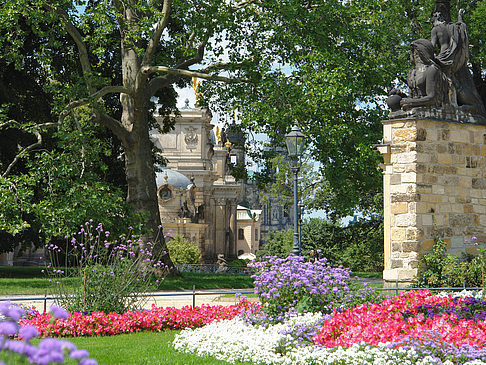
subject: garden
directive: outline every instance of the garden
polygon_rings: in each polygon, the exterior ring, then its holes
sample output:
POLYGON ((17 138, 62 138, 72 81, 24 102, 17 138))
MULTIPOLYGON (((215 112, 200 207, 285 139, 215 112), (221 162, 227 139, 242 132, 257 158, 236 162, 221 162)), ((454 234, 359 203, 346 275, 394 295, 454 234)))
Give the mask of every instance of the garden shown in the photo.
POLYGON ((226 363, 281 364, 486 364, 486 303, 480 293, 469 292, 432 294, 430 290, 405 290, 394 296, 388 296, 353 277, 349 269, 340 266, 334 267, 324 258, 312 261, 292 254, 285 258, 267 257, 252 263, 254 287, 260 302, 250 302, 240 294, 238 303, 228 306, 209 306, 174 308, 131 309, 122 311, 96 311, 68 310, 54 305, 47 314, 2 301, 0 309, 3 318, 0 324, 1 343, 0 360, 7 364, 121 364, 125 363, 148 364, 222 364, 226 363))

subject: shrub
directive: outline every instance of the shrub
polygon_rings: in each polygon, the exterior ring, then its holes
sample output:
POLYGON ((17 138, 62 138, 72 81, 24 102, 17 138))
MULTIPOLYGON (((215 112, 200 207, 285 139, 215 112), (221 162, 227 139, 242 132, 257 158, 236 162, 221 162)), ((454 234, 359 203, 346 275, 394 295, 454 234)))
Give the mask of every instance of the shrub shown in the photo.
POLYGON ((265 239, 264 248, 256 253, 257 258, 263 258, 267 256, 274 256, 278 257, 283 258, 287 257, 292 251, 293 239, 293 230, 290 229, 286 231, 270 231, 268 238, 265 239))
POLYGON ((193 242, 184 238, 184 237, 180 235, 176 235, 174 238, 167 241, 167 245, 171 259, 174 264, 199 264, 201 259, 201 255, 198 246, 193 242))
POLYGON ((110 232, 104 230, 101 224, 94 228, 90 221, 80 227, 77 238, 73 238, 68 243, 65 250, 53 244, 47 245, 47 249, 51 255, 51 262, 45 271, 50 281, 53 285, 57 303, 71 312, 93 312, 98 311, 122 313, 130 310, 134 310, 141 306, 146 299, 137 297, 133 294, 146 292, 153 284, 154 279, 167 267, 162 267, 162 263, 153 259, 153 245, 149 242, 144 244, 133 235, 129 234, 111 242, 109 240, 110 232), (80 280, 81 285, 69 293, 64 284, 72 276, 77 276, 80 280), (57 257, 64 257, 65 261, 62 267, 66 267, 71 260, 74 264, 75 268, 68 270, 61 269, 57 257))
POLYGON ((249 261, 251 260, 245 259, 236 259, 232 261, 227 265, 231 266, 240 267, 246 267, 249 261))
POLYGON ((262 309, 270 322, 283 320, 286 315, 293 313, 315 312, 332 313, 335 308, 342 310, 365 302, 374 302, 379 297, 374 289, 361 284, 357 279, 351 277, 350 270, 342 267, 331 267, 328 261, 324 258, 311 262, 306 262, 303 257, 291 255, 286 258, 268 257, 263 261, 251 263, 249 266, 254 268, 256 272, 252 277, 254 278, 255 292, 260 298, 263 305, 262 309))
POLYGON ((424 255, 420 261, 418 274, 412 285, 419 287, 445 287, 480 286, 482 283, 482 263, 480 257, 469 258, 461 261, 458 257, 448 254, 446 244, 442 238, 436 236, 433 251, 424 255))

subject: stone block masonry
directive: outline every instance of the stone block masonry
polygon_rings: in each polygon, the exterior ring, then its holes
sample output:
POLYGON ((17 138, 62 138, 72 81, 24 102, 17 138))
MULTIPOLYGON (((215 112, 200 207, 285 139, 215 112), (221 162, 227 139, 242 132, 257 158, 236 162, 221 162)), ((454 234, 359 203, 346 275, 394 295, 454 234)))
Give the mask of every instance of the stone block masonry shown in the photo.
POLYGON ((434 236, 436 233, 446 240, 450 254, 459 255, 463 252, 472 252, 471 237, 476 236, 480 242, 486 242, 486 126, 436 120, 411 118, 383 121, 383 143, 376 148, 384 155, 383 174, 384 192, 385 258, 384 281, 395 285, 396 281, 404 285, 410 283, 416 276, 421 255, 432 249, 434 236))

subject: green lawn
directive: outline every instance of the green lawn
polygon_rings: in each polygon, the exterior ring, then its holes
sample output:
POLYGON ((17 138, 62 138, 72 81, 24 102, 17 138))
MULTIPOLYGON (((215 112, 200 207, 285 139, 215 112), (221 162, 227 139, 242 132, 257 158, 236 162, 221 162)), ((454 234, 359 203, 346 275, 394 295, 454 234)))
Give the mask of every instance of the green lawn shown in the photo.
MULTIPOLYGON (((194 284, 197 289, 244 289, 253 288, 253 282, 249 275, 220 274, 198 273, 182 273, 180 276, 168 277, 159 283, 155 290, 175 290, 192 289, 194 284)), ((43 267, 6 267, 0 266, 0 295, 13 295, 17 294, 32 295, 42 295, 48 288, 48 294, 52 294, 49 290, 50 285, 42 272, 43 267)), ((382 273, 367 273, 357 272, 352 274, 365 278, 381 278, 382 273)), ((70 278, 64 283, 67 288, 79 286, 79 282, 74 278, 70 278)))
MULTIPOLYGON (((223 365, 229 363, 209 357, 200 357, 190 354, 178 352, 171 345, 175 335, 178 331, 165 331, 160 333, 146 332, 114 336, 98 337, 88 337, 66 338, 72 342, 80 349, 85 349, 89 352, 91 357, 97 360, 99 365, 128 365, 132 364, 141 365, 151 364, 178 365, 223 365)), ((74 364, 74 362, 70 362, 69 364, 74 364)))
MULTIPOLYGON (((194 284, 197 289, 214 289, 233 288, 237 289, 253 287, 252 279, 247 275, 219 274, 197 273, 183 273, 179 276, 171 277, 167 277, 159 283, 155 290, 173 290, 192 289, 194 284)), ((0 267, 0 295, 13 295, 17 294, 32 295, 42 295, 48 288, 48 294, 52 294, 49 290, 50 284, 41 272, 42 268, 36 267, 0 267)), ((70 278, 64 283, 67 288, 71 287, 75 287, 79 285, 79 281, 74 278, 70 278)))

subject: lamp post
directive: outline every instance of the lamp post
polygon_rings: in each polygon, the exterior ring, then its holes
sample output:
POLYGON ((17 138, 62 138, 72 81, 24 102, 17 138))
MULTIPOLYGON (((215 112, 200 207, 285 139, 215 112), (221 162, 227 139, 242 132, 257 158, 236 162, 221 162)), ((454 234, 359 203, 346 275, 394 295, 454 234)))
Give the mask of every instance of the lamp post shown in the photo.
POLYGON ((294 174, 294 231, 293 248, 292 252, 296 255, 300 255, 301 251, 301 247, 299 237, 299 231, 298 226, 299 222, 298 189, 298 174, 300 167, 300 157, 302 156, 304 147, 305 137, 301 132, 298 126, 294 125, 291 130, 292 131, 285 135, 291 169, 294 174))

